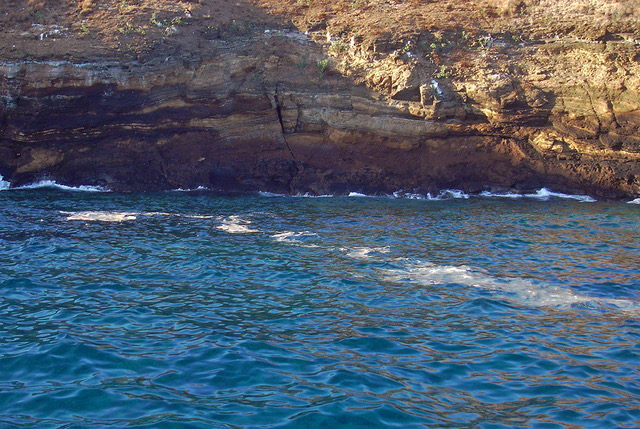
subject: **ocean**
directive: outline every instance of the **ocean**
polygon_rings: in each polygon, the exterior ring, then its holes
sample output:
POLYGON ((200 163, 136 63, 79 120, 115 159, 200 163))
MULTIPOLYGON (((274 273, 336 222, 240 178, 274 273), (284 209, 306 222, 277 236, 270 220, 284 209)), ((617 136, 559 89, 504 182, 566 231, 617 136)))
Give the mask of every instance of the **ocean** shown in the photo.
POLYGON ((527 196, 485 194, 477 197, 451 190, 436 196, 398 193, 394 196, 296 197, 265 194, 225 196, 204 190, 151 193, 112 193, 93 188, 66 188, 47 182, 29 188, 0 190, 0 427, 80 427, 361 428, 385 427, 480 428, 640 427, 640 202, 608 202, 543 190, 527 196))

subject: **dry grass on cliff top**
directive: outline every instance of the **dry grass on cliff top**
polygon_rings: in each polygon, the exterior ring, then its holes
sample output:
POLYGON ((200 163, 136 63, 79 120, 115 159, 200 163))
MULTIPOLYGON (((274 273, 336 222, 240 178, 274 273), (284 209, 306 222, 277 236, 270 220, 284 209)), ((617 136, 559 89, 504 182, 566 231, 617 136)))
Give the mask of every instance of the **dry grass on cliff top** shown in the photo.
POLYGON ((510 33, 530 39, 566 36, 596 41, 612 33, 640 39, 640 0, 458 0, 0 0, 0 58, 12 59, 48 57, 70 59, 101 56, 139 56, 173 53, 197 55, 207 48, 207 41, 226 40, 261 32, 268 28, 295 28, 320 36, 327 33, 347 40, 352 37, 365 48, 378 49, 394 45, 388 42, 405 40, 427 32, 439 38, 444 34, 464 32, 473 37, 490 33, 510 33))

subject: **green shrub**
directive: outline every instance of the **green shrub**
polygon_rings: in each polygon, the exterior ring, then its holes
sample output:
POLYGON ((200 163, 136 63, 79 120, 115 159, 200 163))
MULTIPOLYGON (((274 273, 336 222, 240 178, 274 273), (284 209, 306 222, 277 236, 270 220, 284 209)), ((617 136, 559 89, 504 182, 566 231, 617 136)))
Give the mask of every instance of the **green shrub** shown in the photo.
POLYGON ((343 51, 347 51, 348 50, 348 46, 340 41, 333 43, 330 48, 330 51, 337 52, 343 51))
POLYGON ((437 74, 436 73, 436 78, 441 79, 446 78, 450 78, 452 75, 452 71, 445 66, 446 65, 441 65, 439 70, 437 74))
POLYGON ((324 59, 317 62, 317 66, 319 70, 318 76, 321 78, 324 76, 324 73, 328 66, 328 59, 324 59))

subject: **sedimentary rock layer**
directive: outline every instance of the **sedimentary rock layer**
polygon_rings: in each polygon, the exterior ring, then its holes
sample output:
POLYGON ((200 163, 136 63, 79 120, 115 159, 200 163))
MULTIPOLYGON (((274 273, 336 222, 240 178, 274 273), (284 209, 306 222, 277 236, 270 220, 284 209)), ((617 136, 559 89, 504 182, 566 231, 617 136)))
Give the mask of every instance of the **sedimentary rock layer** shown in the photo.
MULTIPOLYGON (((640 194, 640 110, 637 79, 631 76, 616 77, 615 71, 588 81, 577 81, 542 68, 517 75, 489 67, 472 66, 464 77, 424 76, 402 62, 371 62, 366 80, 350 78, 344 60, 367 61, 364 55, 353 50, 341 59, 327 57, 322 48, 296 31, 255 35, 233 43, 220 43, 210 56, 187 62, 175 56, 164 61, 100 61, 90 62, 17 60, 0 63, 0 173, 15 186, 47 178, 70 185, 91 184, 117 190, 149 190, 204 187, 224 191, 267 191, 289 193, 393 192, 401 189, 425 192, 454 187, 472 192, 490 189, 528 190, 545 186, 560 190, 617 198, 640 194)), ((569 46, 555 42, 529 47, 531 55, 560 57, 591 50, 593 59, 628 50, 633 60, 635 45, 569 46)))

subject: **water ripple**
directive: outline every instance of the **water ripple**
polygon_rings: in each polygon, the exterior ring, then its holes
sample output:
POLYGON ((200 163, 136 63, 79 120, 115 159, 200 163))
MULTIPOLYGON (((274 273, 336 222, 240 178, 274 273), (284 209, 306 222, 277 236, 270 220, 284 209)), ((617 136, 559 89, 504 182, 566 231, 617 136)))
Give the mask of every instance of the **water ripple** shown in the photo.
POLYGON ((600 203, 473 200, 426 201, 355 198, 338 199, 226 198, 178 193, 152 195, 84 194, 36 190, 0 193, 0 424, 10 426, 84 427, 89 426, 286 427, 635 427, 640 419, 640 289, 638 213, 634 205, 600 203))

